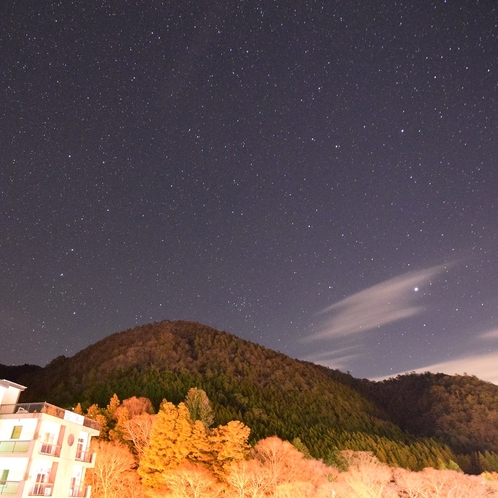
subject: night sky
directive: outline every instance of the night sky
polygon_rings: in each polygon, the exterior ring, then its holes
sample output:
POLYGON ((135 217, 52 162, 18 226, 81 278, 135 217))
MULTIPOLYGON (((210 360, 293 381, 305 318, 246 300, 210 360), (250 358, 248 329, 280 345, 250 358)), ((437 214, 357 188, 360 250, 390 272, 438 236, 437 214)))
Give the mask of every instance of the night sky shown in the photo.
POLYGON ((498 384, 498 6, 495 0, 300 1, 2 0, 0 8, 1 93, 0 132, 0 293, 0 364, 46 363, 60 355, 69 356, 112 333, 154 321, 183 319, 201 322, 289 355, 374 379, 409 371, 466 372, 498 384))

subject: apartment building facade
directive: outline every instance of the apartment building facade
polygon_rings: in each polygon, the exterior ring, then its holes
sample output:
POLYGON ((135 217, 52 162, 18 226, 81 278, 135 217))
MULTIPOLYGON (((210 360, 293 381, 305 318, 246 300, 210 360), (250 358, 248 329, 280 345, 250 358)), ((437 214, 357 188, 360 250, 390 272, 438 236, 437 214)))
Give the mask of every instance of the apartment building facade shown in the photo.
POLYGON ((0 496, 9 496, 19 498, 35 496, 53 496, 58 498, 79 497, 90 498, 91 488, 84 483, 86 469, 94 465, 96 455, 90 451, 90 437, 99 435, 99 424, 93 420, 45 402, 33 403, 19 403, 19 397, 25 387, 4 379, 0 383, 0 496))

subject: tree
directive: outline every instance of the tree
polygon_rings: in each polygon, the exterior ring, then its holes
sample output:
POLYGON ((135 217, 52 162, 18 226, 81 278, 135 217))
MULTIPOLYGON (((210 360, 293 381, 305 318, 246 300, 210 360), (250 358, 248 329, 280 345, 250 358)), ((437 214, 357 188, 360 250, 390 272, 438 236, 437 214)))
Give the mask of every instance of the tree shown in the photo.
POLYGON ((243 460, 231 465, 228 472, 224 478, 229 487, 235 494, 228 494, 236 498, 259 498, 264 496, 267 484, 264 470, 258 461, 254 460, 243 460))
POLYGON ((148 413, 143 413, 130 419, 124 420, 121 424, 117 424, 123 427, 121 431, 124 439, 132 442, 136 454, 139 460, 142 456, 145 449, 150 443, 153 425, 156 416, 148 413))
POLYGON ((240 421, 234 420, 213 430, 209 437, 209 439, 214 457, 213 465, 215 473, 219 475, 225 474, 231 465, 247 458, 249 454, 249 448, 248 441, 251 430, 240 421))
POLYGON ((217 496, 221 490, 220 486, 213 475, 204 467, 200 465, 193 464, 189 462, 185 462, 176 468, 166 471, 163 477, 165 485, 173 492, 174 498, 213 498, 217 496))
POLYGON ((149 488, 160 488, 165 484, 162 476, 166 470, 174 469, 187 460, 194 461, 203 461, 206 453, 207 442, 204 427, 199 421, 195 424, 191 421, 188 409, 185 404, 181 403, 176 407, 164 399, 154 421, 149 445, 144 447, 138 470, 145 486, 149 488))
POLYGON ((121 403, 116 393, 110 399, 109 403, 106 408, 106 413, 108 420, 113 420, 113 421, 117 420, 116 412, 118 409, 121 403))
POLYGON ((436 470, 432 468, 427 468, 420 472, 410 472, 403 469, 397 469, 394 474, 397 485, 408 497, 425 498, 444 498, 448 497, 457 498, 471 498, 487 496, 496 496, 496 487, 493 491, 493 484, 480 476, 472 476, 466 475, 460 472, 449 470, 436 470))
POLYGON ((298 451, 292 444, 277 437, 271 437, 260 441, 254 446, 253 457, 260 465, 265 477, 263 487, 272 496, 317 497, 322 495, 331 496, 328 487, 328 477, 332 471, 322 462, 317 460, 305 459, 303 454, 298 451))
POLYGON ((104 413, 103 414, 104 410, 100 409, 98 404, 94 404, 89 407, 87 411, 86 416, 94 420, 100 424, 100 434, 98 438, 106 440, 108 436, 109 432, 108 420, 104 413))
POLYGON ((153 414, 154 412, 153 406, 151 400, 145 397, 139 397, 133 396, 133 397, 125 399, 122 403, 120 408, 126 408, 128 412, 130 418, 146 413, 149 414, 153 414))
POLYGON ((307 447, 298 436, 292 440, 292 444, 299 452, 303 454, 304 458, 308 459, 312 458, 308 448, 307 447))
POLYGON ((153 420, 154 420, 152 403, 148 398, 142 397, 138 398, 134 396, 124 400, 114 411, 115 427, 110 432, 109 436, 111 440, 117 440, 130 445, 133 452, 139 457, 142 455, 143 449, 149 442, 152 429, 153 420))
POLYGON ((78 402, 74 409, 73 408, 73 412, 77 414, 82 415, 84 414, 81 403, 78 402))
POLYGON ((185 399, 185 404, 189 410, 190 416, 192 421, 201 421, 207 430, 213 424, 214 416, 212 408, 209 399, 204 390, 193 387, 189 390, 185 399))
POLYGON ((362 498, 393 498, 399 496, 394 485, 392 485, 393 477, 393 470, 385 464, 383 464, 370 452, 345 450, 342 454, 349 467, 348 471, 339 475, 340 481, 346 484, 347 492, 347 496, 362 498))
POLYGON ((126 446, 117 443, 100 440, 92 440, 92 448, 97 454, 95 467, 88 470, 88 476, 92 486, 92 497, 97 498, 134 498, 141 495, 141 487, 135 469, 135 462, 132 455, 126 446))

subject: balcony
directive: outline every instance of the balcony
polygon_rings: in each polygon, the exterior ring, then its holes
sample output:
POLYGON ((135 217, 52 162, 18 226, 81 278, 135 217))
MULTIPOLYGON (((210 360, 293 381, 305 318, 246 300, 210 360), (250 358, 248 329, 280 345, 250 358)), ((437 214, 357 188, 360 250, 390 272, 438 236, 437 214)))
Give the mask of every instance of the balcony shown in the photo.
POLYGON ((31 484, 28 492, 28 496, 52 496, 54 483, 43 483, 37 482, 31 484))
POLYGON ((84 451, 78 450, 76 453, 76 458, 75 456, 76 461, 87 463, 92 463, 95 452, 89 451, 84 451))
POLYGON ((9 453, 25 453, 29 450, 30 441, 14 440, 8 440, 4 441, 0 441, 0 454, 9 453))
POLYGON ((74 486, 70 488, 69 492, 69 496, 72 497, 85 498, 89 496, 90 486, 74 486))
POLYGON ((42 442, 40 448, 39 453, 43 455, 46 455, 56 457, 60 457, 61 447, 60 445, 45 443, 47 442, 42 442))
POLYGON ((100 424, 96 421, 90 418, 78 415, 71 411, 66 410, 45 402, 39 402, 35 403, 21 403, 14 405, 0 405, 0 415, 5 414, 45 413, 61 419, 75 421, 77 418, 80 424, 91 429, 100 430, 100 424))
POLYGON ((18 490, 19 485, 19 481, 1 481, 0 484, 0 495, 6 495, 4 496, 12 495, 16 495, 18 490))

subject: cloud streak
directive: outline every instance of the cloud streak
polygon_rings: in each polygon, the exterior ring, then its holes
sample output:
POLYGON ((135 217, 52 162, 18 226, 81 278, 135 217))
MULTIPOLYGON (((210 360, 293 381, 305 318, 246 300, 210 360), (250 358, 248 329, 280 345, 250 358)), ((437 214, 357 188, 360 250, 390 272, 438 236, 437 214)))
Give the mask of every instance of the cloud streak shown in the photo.
POLYGON ((481 334, 479 337, 485 339, 498 339, 498 328, 496 328, 481 334))
MULTIPOLYGON (((434 364, 408 371, 410 372, 423 373, 429 371, 435 373, 444 373, 449 375, 462 374, 466 373, 470 375, 474 375, 481 379, 498 385, 498 372, 496 368, 498 364, 498 351, 488 353, 471 355, 444 362, 434 364)), ((376 378, 371 380, 381 380, 401 374, 408 373, 405 371, 397 374, 376 378)))
POLYGON ((363 332, 419 314, 425 308, 415 305, 418 297, 417 289, 427 283, 443 271, 448 268, 448 265, 438 265, 427 269, 410 272, 383 282, 352 295, 326 308, 319 313, 323 314, 333 312, 334 316, 326 322, 322 330, 309 338, 313 340, 350 335, 363 332))
POLYGON ((339 369, 347 368, 348 362, 357 358, 363 354, 353 352, 358 350, 357 346, 350 346, 339 349, 323 351, 307 355, 303 357, 304 360, 323 365, 330 368, 339 369))
MULTIPOLYGON (((401 374, 409 372, 423 373, 429 371, 435 373, 445 373, 449 375, 464 374, 474 375, 481 379, 498 385, 498 372, 496 368, 498 364, 498 351, 491 351, 484 353, 477 353, 464 356, 451 360, 437 363, 412 370, 402 372, 392 375, 376 378, 371 380, 381 380, 401 374)), ((482 333, 477 336, 477 340, 489 340, 498 339, 498 327, 482 333)))

